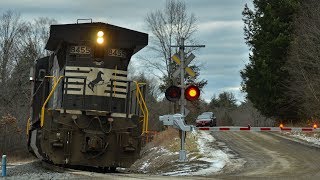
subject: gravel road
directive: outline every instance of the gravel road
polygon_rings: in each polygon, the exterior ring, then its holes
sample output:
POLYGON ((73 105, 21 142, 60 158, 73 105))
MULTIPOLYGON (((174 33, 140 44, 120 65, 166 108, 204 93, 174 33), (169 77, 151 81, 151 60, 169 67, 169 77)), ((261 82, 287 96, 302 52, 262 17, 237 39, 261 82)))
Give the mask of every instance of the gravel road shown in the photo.
POLYGON ((13 165, 8 165, 7 168, 7 177, 4 179, 9 179, 9 180, 13 179, 26 180, 50 179, 50 180, 71 179, 76 179, 83 178, 83 176, 79 175, 75 175, 68 172, 60 172, 48 169, 42 165, 42 162, 37 160, 37 161, 30 162, 23 164, 17 165, 11 166, 13 165))
POLYGON ((310 146, 284 138, 277 134, 272 133, 252 132, 213 132, 212 134, 216 139, 230 148, 241 158, 243 158, 246 162, 243 168, 238 171, 212 177, 216 177, 226 179, 255 179, 259 178, 274 179, 320 179, 320 148, 310 146))
MULTIPOLYGON (((93 179, 98 180, 102 179, 123 180, 129 180, 148 179, 157 180, 176 179, 180 180, 185 179, 191 179, 189 180, 198 179, 206 179, 203 177, 194 177, 196 176, 188 177, 175 177, 155 175, 141 174, 136 174, 121 172, 123 173, 100 173, 84 171, 69 169, 65 169, 55 167, 50 165, 43 166, 42 161, 34 161, 30 162, 20 165, 8 166, 7 171, 7 177, 3 179, 14 180, 48 180, 46 179, 54 180, 77 179, 93 179), (49 168, 53 167, 53 169, 49 168)), ((0 172, 1 175, 1 169, 0 172)))
POLYGON ((304 144, 284 138, 281 135, 273 133, 249 132, 213 132, 212 135, 216 138, 215 145, 224 150, 228 149, 229 153, 233 153, 234 158, 244 159, 246 162, 242 168, 234 170, 232 165, 227 165, 224 169, 224 173, 207 177, 184 176, 180 177, 164 176, 159 176, 143 174, 117 173, 111 173, 107 174, 81 171, 71 170, 61 171, 51 170, 43 166, 40 161, 36 161, 14 166, 9 166, 7 171, 8 177, 5 179, 23 179, 27 180, 34 179, 136 179, 204 179, 208 178, 213 179, 295 179, 320 179, 320 148, 304 144))

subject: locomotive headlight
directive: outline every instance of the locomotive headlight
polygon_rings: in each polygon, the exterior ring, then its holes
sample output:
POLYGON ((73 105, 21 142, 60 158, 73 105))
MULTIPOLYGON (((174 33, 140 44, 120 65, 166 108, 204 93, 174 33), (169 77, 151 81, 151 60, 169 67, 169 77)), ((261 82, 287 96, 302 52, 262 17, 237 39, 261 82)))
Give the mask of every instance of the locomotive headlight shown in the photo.
POLYGON ((103 44, 104 40, 103 35, 104 37, 104 32, 102 31, 98 31, 97 34, 97 43, 99 44, 103 44))
POLYGON ((97 35, 98 37, 102 37, 104 34, 104 32, 102 31, 98 31, 97 35))
POLYGON ((99 44, 103 44, 104 40, 104 38, 102 37, 98 37, 97 40, 98 45, 99 44))

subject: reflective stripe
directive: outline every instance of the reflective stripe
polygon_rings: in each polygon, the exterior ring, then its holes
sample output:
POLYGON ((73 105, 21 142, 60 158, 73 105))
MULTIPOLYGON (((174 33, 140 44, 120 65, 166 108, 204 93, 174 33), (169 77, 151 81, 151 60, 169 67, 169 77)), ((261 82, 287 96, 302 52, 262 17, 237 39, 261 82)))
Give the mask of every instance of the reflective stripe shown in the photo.
MULTIPOLYGON (((67 93, 70 95, 83 95, 83 91, 68 90, 67 93)), ((115 95, 113 92, 112 97, 121 98, 125 98, 128 96, 124 94, 119 94, 115 93, 115 95)), ((106 93, 102 94, 97 95, 99 96, 109 97, 112 95, 109 93, 106 93)), ((89 94, 87 94, 87 93, 84 95, 89 96, 98 96, 94 94, 93 93, 89 94)))
MULTIPOLYGON (((67 66, 66 65, 65 70, 70 70, 85 71, 92 71, 94 69, 105 69, 107 68, 101 68, 89 67, 85 67, 71 66, 67 66)), ((108 69, 108 70, 112 70, 112 71, 117 73, 115 74, 120 74, 127 75, 127 71, 119 70, 112 69, 108 69)))
MULTIPOLYGON (((125 118, 126 116, 126 114, 124 113, 111 113, 111 117, 120 117, 125 118)), ((131 118, 133 114, 129 114, 129 118, 131 118)))

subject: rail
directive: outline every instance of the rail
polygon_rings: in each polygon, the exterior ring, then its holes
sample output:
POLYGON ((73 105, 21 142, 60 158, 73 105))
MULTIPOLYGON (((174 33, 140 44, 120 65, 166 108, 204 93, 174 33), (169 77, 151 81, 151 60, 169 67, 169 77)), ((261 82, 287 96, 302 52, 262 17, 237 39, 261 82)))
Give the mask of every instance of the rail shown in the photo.
POLYGON ((133 82, 136 84, 136 94, 137 100, 139 104, 141 110, 143 114, 143 125, 142 134, 147 134, 148 132, 148 118, 149 112, 147 107, 143 96, 140 89, 140 85, 144 85, 146 83, 139 83, 136 81, 133 82))
POLYGON ((40 127, 43 127, 44 123, 44 119, 45 119, 44 117, 45 107, 48 102, 53 94, 59 83, 63 77, 64 76, 60 76, 58 80, 57 81, 55 76, 44 76, 47 78, 53 78, 54 82, 54 84, 50 92, 43 105, 41 111, 40 123, 40 127))

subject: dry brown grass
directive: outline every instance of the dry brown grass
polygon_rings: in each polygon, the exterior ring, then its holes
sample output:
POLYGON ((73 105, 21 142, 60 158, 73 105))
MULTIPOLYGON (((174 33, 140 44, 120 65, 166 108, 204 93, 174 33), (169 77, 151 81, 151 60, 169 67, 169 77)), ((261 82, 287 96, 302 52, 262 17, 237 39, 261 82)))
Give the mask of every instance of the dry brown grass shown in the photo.
POLYGON ((178 138, 179 135, 177 130, 173 128, 170 127, 164 131, 160 132, 156 135, 152 141, 152 142, 154 145, 155 146, 165 145, 169 143, 171 139, 172 140, 176 138, 178 138))
POLYGON ((9 153, 5 154, 7 155, 7 161, 10 165, 10 163, 25 162, 31 161, 36 159, 35 157, 28 152, 23 151, 21 152, 9 153))
MULTIPOLYGON (((150 146, 157 147, 162 146, 171 151, 172 152, 178 152, 180 149, 180 142, 179 132, 177 129, 169 127, 167 130, 161 132, 156 135, 151 143, 152 145, 150 146)), ((198 152, 197 139, 196 135, 193 134, 187 131, 186 142, 185 146, 187 151, 192 152, 198 152)))
MULTIPOLYGON (((144 172, 152 173, 169 172, 178 167, 179 165, 178 159, 179 157, 178 153, 180 149, 180 145, 179 130, 169 127, 168 129, 159 133, 154 137, 152 141, 147 144, 143 148, 141 152, 141 158, 134 163, 130 168, 130 171, 139 173, 144 172)), ((188 132, 186 138, 186 142, 185 147, 188 154, 188 158, 192 159, 201 157, 203 156, 199 153, 197 141, 198 139, 197 135, 190 132, 188 132)))

